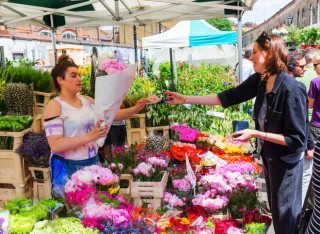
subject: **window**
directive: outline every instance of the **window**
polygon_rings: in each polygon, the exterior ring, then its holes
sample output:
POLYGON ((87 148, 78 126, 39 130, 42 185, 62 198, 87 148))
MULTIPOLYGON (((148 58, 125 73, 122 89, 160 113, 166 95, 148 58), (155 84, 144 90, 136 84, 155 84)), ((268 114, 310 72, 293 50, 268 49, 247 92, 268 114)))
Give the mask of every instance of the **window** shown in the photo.
POLYGON ((70 31, 67 31, 63 33, 62 36, 63 39, 76 39, 76 34, 70 31))
POLYGON ((83 41, 89 41, 89 36, 83 36, 83 41))
POLYGON ((300 18, 299 18, 300 16, 300 12, 298 10, 297 15, 297 27, 301 26, 300 25, 300 18))
POLYGON ((39 35, 42 36, 46 36, 51 37, 51 32, 48 30, 43 30, 39 32, 39 35))
POLYGON ((12 53, 13 59, 13 60, 17 59, 24 58, 24 54, 21 52, 14 52, 12 53))

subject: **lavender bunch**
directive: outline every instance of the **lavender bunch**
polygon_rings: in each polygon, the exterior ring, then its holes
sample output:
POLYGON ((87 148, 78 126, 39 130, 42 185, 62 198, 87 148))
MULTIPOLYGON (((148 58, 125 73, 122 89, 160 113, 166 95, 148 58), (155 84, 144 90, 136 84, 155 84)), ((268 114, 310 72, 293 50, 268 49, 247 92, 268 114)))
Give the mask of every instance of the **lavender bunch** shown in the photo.
POLYGON ((37 167, 49 167, 49 160, 51 152, 50 146, 49 145, 44 131, 42 131, 37 133, 31 132, 25 135, 24 138, 23 143, 16 149, 16 153, 18 154, 26 160, 29 164, 29 165, 37 167))
POLYGON ((151 228, 148 224, 148 223, 143 220, 141 220, 131 223, 129 223, 126 227, 122 226, 116 227, 109 223, 106 224, 104 230, 100 233, 105 234, 154 234, 155 232, 154 228, 151 228))

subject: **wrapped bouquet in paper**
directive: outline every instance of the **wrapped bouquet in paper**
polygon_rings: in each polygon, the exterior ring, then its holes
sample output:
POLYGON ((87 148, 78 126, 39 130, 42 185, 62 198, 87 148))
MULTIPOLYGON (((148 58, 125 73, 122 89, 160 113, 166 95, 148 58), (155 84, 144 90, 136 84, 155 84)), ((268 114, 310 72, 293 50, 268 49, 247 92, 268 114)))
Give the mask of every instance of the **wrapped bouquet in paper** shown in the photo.
MULTIPOLYGON (((135 64, 126 68, 126 65, 122 62, 115 59, 111 59, 107 60, 100 60, 98 68, 99 72, 95 82, 95 104, 94 108, 95 124, 100 120, 104 120, 103 125, 108 125, 110 129, 110 127, 113 121, 116 114, 120 108, 122 102, 134 79, 137 69, 137 64, 135 64)), ((98 146, 103 146, 105 139, 105 137, 97 140, 98 146)))

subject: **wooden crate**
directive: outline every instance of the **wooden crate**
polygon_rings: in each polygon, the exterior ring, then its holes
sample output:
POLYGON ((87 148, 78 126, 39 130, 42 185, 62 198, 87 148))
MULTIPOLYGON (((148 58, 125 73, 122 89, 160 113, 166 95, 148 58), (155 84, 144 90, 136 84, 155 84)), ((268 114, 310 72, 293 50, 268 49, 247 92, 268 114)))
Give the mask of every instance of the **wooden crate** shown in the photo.
POLYGON ((40 200, 43 199, 51 199, 52 197, 52 185, 50 180, 49 180, 45 182, 33 182, 33 198, 36 199, 40 200))
POLYGON ((4 207, 5 204, 7 204, 7 202, 12 200, 16 198, 31 198, 32 188, 30 185, 31 180, 29 180, 25 185, 17 184, 7 184, 1 183, 0 186, 0 207, 4 207))
POLYGON ((133 129, 129 130, 128 128, 127 133, 127 145, 131 145, 136 143, 137 142, 139 144, 143 142, 145 142, 146 138, 146 130, 144 129, 133 129))
POLYGON ((22 157, 21 157, 17 154, 13 152, 7 151, 2 151, 4 150, 0 151, 0 183, 11 183, 23 185, 31 178, 31 174, 29 170, 28 165, 22 157))
POLYGON ((126 126, 128 130, 137 129, 144 129, 145 131, 146 125, 146 115, 144 114, 136 114, 130 117, 131 118, 126 119, 126 126), (133 122, 135 123, 137 124, 133 124, 133 122))
POLYGON ((148 127, 146 128, 147 134, 148 135, 153 132, 154 135, 164 135, 166 139, 166 141, 169 141, 170 138, 169 133, 169 125, 165 126, 161 126, 153 127, 148 127))
MULTIPOLYGON (((10 137, 14 138, 13 144, 13 148, 7 150, 11 150, 13 152, 22 144, 24 135, 31 131, 32 129, 31 127, 20 132, 10 132, 0 131, 0 137, 10 137)), ((1 149, 0 152, 2 151, 1 149)))
POLYGON ((126 197, 130 200, 131 196, 131 183, 133 179, 132 175, 128 174, 121 174, 120 178, 120 182, 122 180, 124 180, 128 181, 129 186, 125 188, 120 186, 120 194, 126 197))
POLYGON ((134 182, 134 180, 131 184, 131 196, 134 200, 134 206, 138 207, 142 205, 143 203, 147 203, 149 208, 155 210, 161 207, 163 196, 164 191, 166 187, 168 179, 168 173, 164 172, 163 176, 160 182, 134 182))
POLYGON ((47 168, 33 167, 29 167, 29 169, 31 172, 32 177, 34 181, 40 182, 44 182, 51 181, 51 171, 49 167, 47 168))
POLYGON ((34 119, 32 126, 33 132, 37 132, 35 133, 42 131, 44 128, 44 118, 42 114, 37 114, 35 118, 34 119))
POLYGON ((52 96, 53 97, 56 93, 54 92, 48 93, 44 92, 34 91, 34 101, 35 105, 34 112, 35 115, 39 114, 43 114, 46 107, 52 96), (38 102, 39 98, 42 98, 43 100, 43 102, 38 102))

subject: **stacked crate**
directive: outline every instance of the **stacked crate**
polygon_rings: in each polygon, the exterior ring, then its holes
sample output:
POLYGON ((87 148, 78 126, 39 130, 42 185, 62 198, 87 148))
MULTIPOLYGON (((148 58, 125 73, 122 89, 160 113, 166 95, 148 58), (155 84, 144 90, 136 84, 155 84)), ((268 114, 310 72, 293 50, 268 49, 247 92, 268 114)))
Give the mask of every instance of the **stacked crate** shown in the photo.
POLYGON ((51 187, 52 189, 51 178, 51 173, 50 168, 28 167, 31 172, 33 180, 33 198, 38 200, 45 199, 50 199, 52 198, 51 187))
POLYGON ((168 172, 164 172, 162 178, 160 182, 131 182, 131 197, 133 198, 135 207, 140 207, 144 204, 143 203, 147 204, 148 208, 150 208, 155 211, 160 208, 162 207, 164 191, 167 185, 168 177, 168 172))
POLYGON ((138 144, 146 140, 146 118, 145 114, 136 114, 126 120, 127 134, 127 144, 129 145, 133 144, 137 142, 138 144))
POLYGON ((35 116, 39 114, 43 114, 45 109, 47 105, 50 100, 56 93, 53 92, 49 93, 44 92, 34 91, 34 103, 35 105, 34 110, 34 114, 35 116))
POLYGON ((32 190, 30 183, 31 174, 28 168, 27 164, 22 157, 15 153, 15 151, 20 145, 23 141, 23 136, 32 130, 30 128, 20 132, 0 132, 0 140, 2 140, 6 137, 13 137, 13 145, 12 149, 0 150, 0 207, 5 206, 6 202, 11 200, 15 198, 24 197, 29 198, 32 190))

